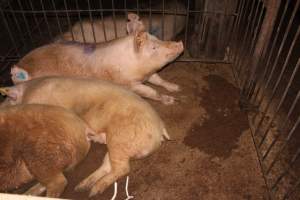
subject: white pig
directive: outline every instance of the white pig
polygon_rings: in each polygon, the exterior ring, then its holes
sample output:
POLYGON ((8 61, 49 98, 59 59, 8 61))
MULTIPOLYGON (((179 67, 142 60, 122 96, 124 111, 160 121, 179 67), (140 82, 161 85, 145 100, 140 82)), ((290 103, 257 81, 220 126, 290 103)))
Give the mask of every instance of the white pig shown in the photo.
MULTIPOLYGON (((63 34, 62 38, 66 40, 73 40, 81 42, 85 42, 89 43, 110 41, 117 38, 126 36, 130 32, 126 32, 126 20, 124 16, 116 15, 115 19, 111 16, 104 17, 103 20, 99 19, 93 20, 93 23, 89 20, 84 20, 73 25, 70 31, 63 34)), ((185 27, 186 15, 185 17, 186 10, 184 4, 178 3, 176 12, 175 5, 171 4, 171 10, 177 15, 165 13, 164 16, 161 14, 153 13, 150 20, 149 14, 144 15, 141 19, 144 29, 159 38, 159 39, 168 40, 174 39, 176 35, 180 33, 185 27), (164 37, 162 37, 162 32, 164 33, 164 37), (164 26, 161 25, 164 24, 164 26)), ((133 22, 139 19, 139 17, 133 13, 129 13, 128 18, 129 22, 133 22)))
POLYGON ((105 134, 108 151, 105 156, 102 166, 77 186, 77 190, 91 189, 90 196, 92 196, 99 192, 103 192, 107 187, 121 177, 129 173, 130 168, 129 163, 130 159, 145 157, 157 149, 165 138, 170 139, 162 120, 152 107, 144 100, 129 90, 115 84, 105 81, 93 79, 58 77, 48 77, 34 79, 9 88, 2 88, 2 92, 15 98, 10 101, 14 104, 25 103, 30 103, 49 104, 63 107, 73 111, 77 114, 98 134, 105 134))
POLYGON ((82 160, 84 159, 87 154, 90 147, 90 143, 87 137, 90 131, 85 122, 72 112, 60 107, 47 105, 30 104, 24 105, 8 106, 0 109, 0 191, 7 191, 18 187, 30 181, 34 178, 40 183, 41 190, 34 187, 27 191, 26 194, 37 195, 44 191, 44 186, 47 191, 47 196, 54 197, 60 196, 67 184, 67 180, 62 171, 71 169, 82 160))
POLYGON ((172 61, 180 55, 183 51, 183 42, 162 41, 146 32, 141 31, 135 34, 126 36, 106 43, 94 44, 86 44, 69 41, 65 41, 49 44, 33 50, 20 60, 11 70, 12 79, 14 83, 21 82, 44 76, 58 76, 63 75, 83 77, 93 77, 101 79, 109 80, 116 83, 124 85, 144 97, 160 101, 165 104, 172 104, 176 100, 172 96, 160 94, 152 88, 143 84, 146 80, 153 84, 161 86, 172 92, 179 91, 179 86, 173 83, 163 80, 156 72, 168 63, 172 61))

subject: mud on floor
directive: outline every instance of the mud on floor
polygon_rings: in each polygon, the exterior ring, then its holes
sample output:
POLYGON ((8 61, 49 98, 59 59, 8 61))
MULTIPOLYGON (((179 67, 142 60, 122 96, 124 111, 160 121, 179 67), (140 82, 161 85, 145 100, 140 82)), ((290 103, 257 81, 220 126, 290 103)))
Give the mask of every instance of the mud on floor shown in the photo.
MULTIPOLYGON (((166 142, 157 152, 145 159, 131 162, 131 168, 129 186, 129 193, 139 200, 228 200, 256 200, 263 199, 265 189, 254 147, 248 127, 246 114, 241 112, 238 107, 239 90, 233 85, 230 66, 225 65, 190 63, 176 63, 170 65, 160 73, 165 79, 181 85, 182 92, 172 94, 177 97, 178 101, 176 105, 166 106, 149 100, 165 122, 173 141, 166 142)), ((88 193, 78 193, 73 191, 75 185, 99 167, 106 151, 105 145, 93 145, 88 157, 72 172, 67 174, 69 184, 62 197, 81 200, 88 199, 88 193)), ((118 182, 118 199, 125 199, 125 177, 118 182)), ((113 185, 103 194, 91 199, 108 200, 113 196, 113 185)), ((168 93, 161 88, 156 88, 163 93, 168 93)))

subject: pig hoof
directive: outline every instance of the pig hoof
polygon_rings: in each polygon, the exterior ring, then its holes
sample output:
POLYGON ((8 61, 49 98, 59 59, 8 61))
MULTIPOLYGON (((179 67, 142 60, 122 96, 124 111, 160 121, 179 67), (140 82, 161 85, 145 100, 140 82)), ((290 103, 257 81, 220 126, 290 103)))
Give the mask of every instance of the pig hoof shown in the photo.
POLYGON ((85 191, 92 187, 92 185, 97 181, 89 180, 90 179, 86 180, 83 181, 75 187, 75 191, 80 192, 85 191))
POLYGON ((175 98, 171 96, 166 95, 162 95, 162 103, 166 105, 170 105, 174 104, 175 100, 175 98))
POLYGON ((179 85, 175 84, 170 84, 166 89, 170 92, 177 92, 181 90, 179 85))

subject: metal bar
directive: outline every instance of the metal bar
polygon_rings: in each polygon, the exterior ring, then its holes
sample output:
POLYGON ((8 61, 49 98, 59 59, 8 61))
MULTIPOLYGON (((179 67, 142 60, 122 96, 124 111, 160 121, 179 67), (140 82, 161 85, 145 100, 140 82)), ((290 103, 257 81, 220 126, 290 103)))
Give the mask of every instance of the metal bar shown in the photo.
POLYGON ((151 32, 152 28, 152 5, 151 7, 152 2, 153 1, 149 0, 149 29, 151 32))
MULTIPOLYGON (((286 114, 285 119, 283 123, 284 124, 283 127, 282 127, 278 129, 278 133, 279 133, 283 132, 286 127, 287 127, 288 121, 292 112, 293 112, 296 105, 297 104, 300 97, 300 91, 298 91, 297 95, 292 104, 292 105, 289 110, 287 116, 286 114)), ((278 140, 281 134, 277 134, 271 144, 266 151, 267 152, 263 155, 263 159, 267 159, 266 158, 269 154, 271 150, 275 144, 278 140)))
MULTIPOLYGON (((32 11, 34 11, 34 7, 32 3, 32 0, 29 0, 29 4, 32 11)), ((37 18, 36 19, 36 15, 37 14, 33 13, 33 17, 35 21, 36 26, 38 23, 39 25, 37 18)), ((42 37, 42 33, 40 28, 38 25, 38 29, 40 36, 41 37, 42 37)))
POLYGON ((137 15, 141 14, 140 13, 139 10, 140 12, 139 4, 139 0, 136 0, 137 10, 137 15))
MULTIPOLYGON (((300 26, 298 26, 297 32, 294 38, 290 47, 286 58, 283 66, 280 73, 278 78, 273 89, 272 90, 271 96, 264 110, 263 111, 263 116, 260 120, 256 130, 256 134, 262 124, 263 120, 264 120, 267 113, 271 104, 273 99, 275 96, 277 89, 282 77, 284 72, 286 68, 291 55, 293 49, 297 39, 300 33, 300 26)), ((261 100, 261 102, 260 104, 263 102, 261 100)), ((262 100, 264 97, 263 95, 262 100)), ((277 61, 276 64, 277 66, 277 61)), ((300 2, 299 0, 298 2, 300 2)), ((273 71, 275 71, 274 69, 273 71)), ((258 106, 260 107, 260 105, 258 106)))
MULTIPOLYGON (((30 30, 28 22, 25 16, 24 12, 23 11, 22 14, 24 21, 27 33, 30 39, 31 44, 33 44, 33 40, 30 30)), ((22 4, 21 4, 20 0, 17 0, 19 7, 20 5, 21 10, 23 10, 22 4)))
POLYGON ((289 199, 289 198, 296 190, 300 185, 300 178, 299 178, 296 183, 294 187, 284 195, 283 200, 289 199))
MULTIPOLYGON (((263 163, 262 158, 261 152, 260 152, 256 143, 254 134, 253 129, 253 125, 252 127, 250 123, 251 134, 252 137, 251 137, 255 148, 259 163, 261 171, 263 175, 264 182, 266 186, 268 189, 267 188, 267 193, 269 198, 267 199, 274 199, 273 193, 269 190, 270 186, 268 180, 267 181, 266 171, 263 163)), ((248 121, 250 122, 249 117, 248 115, 248 121)))
POLYGON ((111 0, 112 4, 112 11, 113 23, 114 27, 115 39, 118 38, 117 31, 116 20, 115 9, 114 0, 111 0))
POLYGON ((4 14, 2 9, 1 8, 0 6, 0 10, 2 18, 4 25, 5 26, 7 31, 9 35, 9 37, 12 42, 14 46, 17 51, 17 52, 20 57, 19 51, 17 47, 17 45, 16 41, 15 41, 9 26, 6 18, 4 14))
POLYGON ((101 17, 102 25, 103 32, 105 41, 107 41, 107 38, 105 26, 103 12, 103 7, 102 0, 99 0, 100 10, 101 10, 100 13, 101 17))
POLYGON ((60 22, 58 16, 56 6, 54 0, 52 0, 52 5, 55 11, 55 15, 59 30, 60 35, 62 35, 63 34, 60 22))
POLYGON ((279 112, 289 90, 292 83, 299 68, 300 64, 300 60, 299 58, 295 68, 294 69, 287 85, 277 107, 275 110, 275 112, 272 117, 263 135, 263 137, 260 143, 259 142, 259 146, 260 148, 264 141, 267 136, 272 124, 273 124, 275 119, 279 112))
POLYGON ((89 17, 91 25, 92 31, 94 42, 95 44, 97 42, 96 38, 96 34, 95 33, 93 19, 92 14, 90 10, 91 10, 90 1, 91 0, 87 0, 88 7, 89 11, 89 17))
POLYGON ((175 36, 177 24, 177 16, 178 4, 178 0, 175 0, 175 12, 174 21, 173 32, 175 36))
MULTIPOLYGON (((89 11, 94 12, 101 12, 99 11, 108 12, 114 12, 112 11, 118 12, 122 12, 125 10, 123 9, 93 9, 89 10, 79 9, 73 10, 75 9, 70 9, 68 10, 47 10, 46 13, 53 14, 57 13, 58 14, 63 13, 61 14, 65 15, 64 13, 68 12, 75 15, 79 12, 87 13, 87 16, 89 11)), ((34 13, 38 14, 42 14, 44 11, 42 10, 29 11, 25 10, 10 9, 6 9, 5 12, 20 13, 30 14, 34 13)), ((221 12, 214 12, 199 10, 189 10, 189 13, 202 13, 208 15, 220 14, 221 15, 226 15, 225 13, 221 12)), ((153 13, 162 13, 163 11, 164 10, 158 9, 152 9, 153 13)), ((148 13, 149 11, 149 9, 140 9, 139 12, 148 13)), ((227 16, 237 16, 237 13, 230 13, 232 14, 227 14, 227 16)), ((175 14, 174 12, 166 11, 165 14, 169 14, 171 15, 175 14)), ((183 12, 179 12, 178 15, 185 15, 185 13, 183 12)), ((135 9, 128 9, 128 11, 132 11, 133 12, 137 10, 135 9)))
POLYGON ((299 147, 296 153, 293 157, 287 168, 283 171, 285 172, 282 172, 276 180, 275 182, 271 187, 272 190, 274 190, 277 185, 282 179, 284 177, 285 177, 292 168, 294 166, 295 162, 299 156, 300 154, 300 149, 299 147))
MULTIPOLYGON (((69 29, 71 33, 72 41, 74 41, 75 40, 73 30, 70 19, 69 12, 66 12, 67 17, 68 25, 69 29)), ((66 11, 67 11, 68 7, 67 6, 66 0, 64 0, 64 6, 66 11)))
POLYGON ((294 133, 300 122, 300 118, 299 116, 296 122, 290 131, 287 137, 287 139, 286 137, 283 145, 282 145, 280 149, 275 156, 269 167, 266 171, 267 174, 269 174, 271 170, 276 163, 279 159, 279 157, 283 151, 284 151, 287 146, 288 143, 290 139, 294 133))
MULTIPOLYGON (((267 62, 265 66, 265 69, 263 73, 262 78, 264 79, 266 78, 266 74, 268 70, 268 66, 269 66, 274 49, 278 39, 279 33, 283 24, 283 19, 284 21, 285 16, 290 0, 287 0, 282 15, 280 19, 279 25, 278 25, 274 39, 272 43, 272 44, 267 62)), ((255 93, 253 102, 255 102, 257 98, 259 93, 260 93, 261 88, 260 86, 257 90, 257 92, 255 93)), ((260 55, 260 59, 262 58, 260 55)), ((294 9, 293 14, 295 11, 294 9)))
POLYGON ((44 15, 45 22, 47 26, 48 31, 50 38, 54 38, 53 37, 49 24, 46 14, 46 12, 44 6, 43 0, 40 0, 41 5, 42 9, 43 17, 44 15))
POLYGON ((187 3, 187 11, 186 20, 185 35, 184 43, 184 47, 187 47, 187 41, 188 27, 189 17, 190 9, 189 11, 190 7, 190 0, 188 0, 187 3))
POLYGON ((165 11, 165 0, 162 0, 162 10, 163 8, 162 17, 162 28, 161 35, 162 33, 161 37, 162 35, 162 40, 164 40, 164 25, 165 11))
MULTIPOLYGON (((255 26, 255 21, 257 16, 256 13, 253 22, 251 26, 251 29, 250 36, 252 36, 252 39, 249 47, 246 45, 245 52, 247 52, 247 49, 249 48, 248 55, 253 55, 254 55, 255 47, 255 41, 258 35, 259 38, 259 25, 262 19, 264 9, 262 8, 261 7, 260 12, 258 19, 258 22, 257 26, 253 29, 254 24, 255 26), (252 53, 253 51, 253 54, 252 53)), ((249 67, 244 70, 246 72, 242 73, 240 77, 242 81, 241 88, 242 86, 241 93, 240 92, 241 96, 245 91, 246 88, 245 88, 249 78, 250 78, 249 74, 249 70, 252 66, 252 69, 255 68, 254 70, 250 70, 254 73, 256 70, 257 65, 253 66, 252 63, 253 62, 252 59, 247 59, 249 60, 244 59, 248 66, 249 67), (245 74, 245 79, 243 79, 243 77, 245 74)), ((246 56, 248 54, 245 54, 245 55, 246 56)))
MULTIPOLYGON (((262 95, 261 99, 259 103, 259 107, 260 106, 263 100, 265 95, 266 89, 268 87, 274 72, 279 60, 279 58, 281 54, 285 43, 287 38, 288 34, 290 31, 292 24, 292 22, 295 16, 297 10, 299 6, 300 0, 297 0, 296 6, 294 8, 292 16, 289 21, 287 29, 285 33, 282 41, 280 46, 276 57, 270 73, 269 76, 269 77, 262 93, 262 95)), ((298 31, 296 32, 299 32, 299 28, 298 26, 298 31)))
POLYGON ((78 0, 75 0, 76 6, 77 10, 78 8, 77 12, 79 20, 81 32, 83 40, 83 43, 86 43, 86 40, 84 31, 82 23, 81 14, 79 10, 79 7, 78 0))
MULTIPOLYGON (((236 41, 235 51, 234 55, 235 55, 233 60, 233 64, 234 62, 236 67, 237 60, 239 56, 240 52, 240 44, 239 47, 237 41, 239 41, 240 37, 242 37, 241 31, 242 27, 241 22, 243 22, 246 17, 247 6, 248 7, 250 3, 250 1, 245 0, 246 3, 245 3, 238 22, 235 41, 236 41)), ((238 70, 237 68, 236 71, 238 70)))
POLYGON ((246 30, 244 36, 243 36, 241 44, 238 46, 240 46, 239 51, 241 56, 238 58, 241 58, 237 60, 237 71, 239 78, 242 72, 242 68, 244 60, 244 56, 247 54, 245 53, 247 49, 248 48, 244 48, 244 47, 246 40, 248 37, 248 33, 250 25, 252 21, 249 19, 251 19, 253 18, 253 14, 256 15, 258 11, 259 5, 258 3, 257 6, 255 10, 255 14, 252 12, 254 12, 255 2, 257 1, 253 0, 252 3, 251 10, 249 15, 247 19, 247 23, 248 22, 246 26, 246 30), (244 49, 244 52, 243 50, 244 49))

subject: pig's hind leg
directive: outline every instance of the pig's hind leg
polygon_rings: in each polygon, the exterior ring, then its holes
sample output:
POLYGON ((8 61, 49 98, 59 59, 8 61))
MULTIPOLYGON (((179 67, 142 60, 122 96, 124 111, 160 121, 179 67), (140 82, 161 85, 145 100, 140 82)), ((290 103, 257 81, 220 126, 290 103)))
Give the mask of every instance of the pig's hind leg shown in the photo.
POLYGON ((109 154, 107 152, 103 160, 103 162, 100 168, 99 168, 89 176, 79 183, 75 188, 76 191, 83 191, 89 189, 101 178, 107 174, 111 171, 111 163, 109 158, 109 154))
POLYGON ((152 83, 152 84, 164 87, 165 89, 171 92, 175 92, 180 91, 180 89, 179 85, 169 82, 163 79, 156 73, 152 75, 151 75, 148 80, 148 82, 152 83))
POLYGON ((110 152, 111 171, 96 182, 93 186, 91 190, 89 195, 90 197, 95 195, 99 193, 103 193, 107 188, 120 178, 121 178, 129 173, 130 169, 129 160, 129 158, 124 157, 118 152, 110 152))
POLYGON ((175 98, 171 96, 167 95, 163 95, 158 93, 157 91, 150 87, 142 84, 138 84, 136 85, 132 85, 131 88, 133 91, 142 96, 148 98, 155 100, 160 101, 164 104, 167 105, 173 104, 175 102, 175 98))

